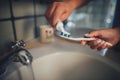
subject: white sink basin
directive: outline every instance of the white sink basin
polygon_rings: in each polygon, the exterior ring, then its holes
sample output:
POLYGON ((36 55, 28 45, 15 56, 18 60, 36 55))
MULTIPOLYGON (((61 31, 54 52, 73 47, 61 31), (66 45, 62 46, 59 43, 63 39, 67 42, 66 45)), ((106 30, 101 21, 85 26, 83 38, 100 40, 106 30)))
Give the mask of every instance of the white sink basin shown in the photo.
POLYGON ((116 78, 117 76, 119 80, 120 79, 119 74, 120 76, 120 72, 117 71, 117 69, 113 68, 113 65, 111 65, 103 60, 98 59, 89 55, 83 54, 84 53, 67 52, 59 52, 49 55, 43 57, 38 59, 34 62, 33 63, 34 67, 33 65, 33 69, 35 72, 35 76, 36 80, 92 80, 90 79, 95 80, 112 80, 116 78))
MULTIPOLYGON (((120 73, 114 65, 112 65, 105 60, 104 59, 96 58, 92 56, 81 53, 67 52, 59 52, 44 56, 33 61, 32 66, 34 72, 34 76, 35 80, 115 80, 120 80, 120 73)), ((33 80, 33 76, 31 72, 32 72, 30 67, 23 66, 18 69, 18 65, 12 65, 12 67, 7 68, 13 70, 7 77, 3 77, 6 78, 2 80, 33 80)))

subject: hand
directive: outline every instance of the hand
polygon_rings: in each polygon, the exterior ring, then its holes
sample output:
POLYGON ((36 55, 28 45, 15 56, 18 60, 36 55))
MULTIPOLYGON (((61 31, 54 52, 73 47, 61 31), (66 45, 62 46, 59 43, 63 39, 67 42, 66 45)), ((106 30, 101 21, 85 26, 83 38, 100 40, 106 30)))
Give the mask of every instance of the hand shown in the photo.
POLYGON ((51 26, 55 27, 57 22, 60 20, 61 21, 63 21, 68 18, 74 9, 72 7, 69 3, 65 2, 55 2, 47 9, 46 13, 46 17, 48 21, 51 25, 51 26))
MULTIPOLYGON (((93 31, 88 34, 89 37, 93 37, 97 39, 93 41, 89 41, 87 44, 93 49, 101 50, 107 48, 111 47, 107 45, 106 46, 106 42, 108 42, 112 44, 112 45, 116 45, 120 40, 120 32, 119 28, 116 28, 112 29, 105 29, 93 31)), ((85 45, 86 44, 85 40, 84 43, 82 40, 81 44, 85 45)))

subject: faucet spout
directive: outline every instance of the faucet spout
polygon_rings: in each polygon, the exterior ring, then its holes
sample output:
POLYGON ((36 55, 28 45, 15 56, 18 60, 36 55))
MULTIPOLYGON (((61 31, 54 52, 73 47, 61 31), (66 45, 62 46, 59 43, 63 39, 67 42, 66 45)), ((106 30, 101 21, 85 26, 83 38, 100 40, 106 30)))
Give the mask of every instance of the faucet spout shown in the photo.
POLYGON ((6 71, 6 67, 12 62, 14 61, 15 62, 20 62, 24 65, 28 65, 32 63, 33 58, 29 51, 28 51, 22 47, 26 46, 25 45, 25 42, 23 40, 16 42, 12 42, 11 46, 12 44, 11 48, 10 46, 11 50, 8 54, 9 55, 4 56, 4 58, 0 64, 0 75, 1 75, 6 71))
POLYGON ((18 53, 17 58, 18 56, 19 61, 24 65, 28 65, 32 63, 33 58, 31 54, 25 49, 21 49, 18 53))

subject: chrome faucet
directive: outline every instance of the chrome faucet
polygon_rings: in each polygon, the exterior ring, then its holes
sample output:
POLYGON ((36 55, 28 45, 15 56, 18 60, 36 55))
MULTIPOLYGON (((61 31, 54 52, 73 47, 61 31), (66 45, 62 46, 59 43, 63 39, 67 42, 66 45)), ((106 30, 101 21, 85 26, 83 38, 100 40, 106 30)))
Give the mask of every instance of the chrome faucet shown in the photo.
POLYGON ((21 48, 25 46, 25 42, 22 40, 17 42, 11 47, 14 49, 16 49, 16 53, 17 53, 15 57, 14 61, 20 62, 24 65, 28 65, 31 64, 33 58, 29 51, 26 51, 28 50, 21 48))
POLYGON ((23 40, 16 42, 12 42, 11 51, 9 53, 5 53, 8 55, 6 56, 5 56, 4 60, 3 60, 1 64, 0 62, 0 75, 4 73, 6 69, 7 66, 12 62, 20 62, 24 65, 28 65, 32 63, 33 58, 29 51, 23 48, 25 46, 25 42, 23 40))

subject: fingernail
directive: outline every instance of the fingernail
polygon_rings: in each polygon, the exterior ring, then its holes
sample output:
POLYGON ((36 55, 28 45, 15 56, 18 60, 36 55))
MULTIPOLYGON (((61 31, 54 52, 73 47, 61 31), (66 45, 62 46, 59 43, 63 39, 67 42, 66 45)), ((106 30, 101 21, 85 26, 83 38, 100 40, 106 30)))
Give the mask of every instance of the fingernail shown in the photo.
POLYGON ((90 37, 88 33, 83 35, 86 37, 90 37))

